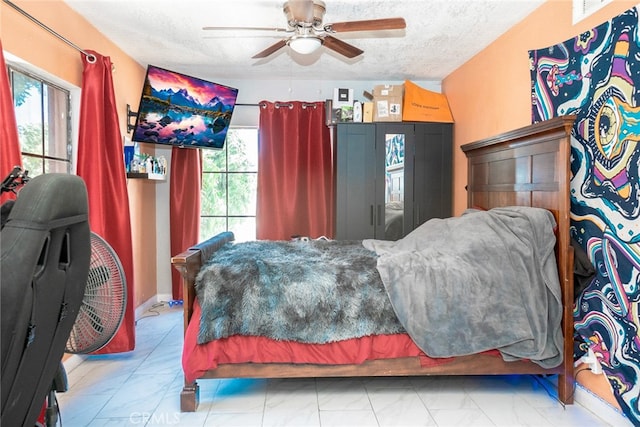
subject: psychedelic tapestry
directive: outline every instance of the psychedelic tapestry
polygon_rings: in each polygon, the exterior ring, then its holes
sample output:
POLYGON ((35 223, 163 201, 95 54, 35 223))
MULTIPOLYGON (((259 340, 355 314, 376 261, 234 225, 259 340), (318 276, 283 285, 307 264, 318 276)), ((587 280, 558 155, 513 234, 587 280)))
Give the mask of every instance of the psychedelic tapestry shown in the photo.
POLYGON ((636 425, 640 425, 639 397, 640 393, 640 340, 638 336, 640 309, 640 192, 639 177, 640 151, 637 147, 640 136, 640 72, 639 25, 637 8, 632 8, 613 19, 560 44, 529 52, 532 89, 532 123, 558 116, 570 114, 577 115, 572 134, 571 171, 572 237, 586 252, 596 271, 595 278, 576 297, 574 316, 576 331, 582 342, 578 347, 584 351, 589 347, 597 354, 617 400, 626 416, 636 425))

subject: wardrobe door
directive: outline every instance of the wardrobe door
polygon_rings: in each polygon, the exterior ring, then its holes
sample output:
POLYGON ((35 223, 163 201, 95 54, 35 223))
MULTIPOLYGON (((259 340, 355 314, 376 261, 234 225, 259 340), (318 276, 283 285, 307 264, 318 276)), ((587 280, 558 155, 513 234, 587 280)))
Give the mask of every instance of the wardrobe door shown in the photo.
POLYGON ((376 176, 383 165, 376 149, 375 124, 347 123, 341 123, 337 126, 336 158, 336 239, 347 240, 358 240, 376 237, 378 200, 376 184, 376 176))
POLYGON ((413 195, 413 182, 411 168, 413 154, 414 134, 413 124, 397 123, 377 123, 376 132, 377 145, 385 151, 384 165, 384 183, 381 179, 378 184, 384 187, 384 196, 383 207, 377 209, 383 214, 384 226, 380 239, 389 240, 397 240, 405 236, 410 230, 413 195))
POLYGON ((412 229, 432 218, 444 218, 452 216, 452 124, 444 123, 415 123, 414 171, 413 220, 412 229))

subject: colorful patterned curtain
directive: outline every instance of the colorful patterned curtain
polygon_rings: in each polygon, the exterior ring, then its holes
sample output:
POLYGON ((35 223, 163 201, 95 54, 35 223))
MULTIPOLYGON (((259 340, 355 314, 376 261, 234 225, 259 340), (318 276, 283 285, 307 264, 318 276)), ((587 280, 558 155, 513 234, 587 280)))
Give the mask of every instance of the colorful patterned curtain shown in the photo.
POLYGON ((572 237, 587 253, 597 272, 595 279, 578 295, 574 312, 576 330, 583 341, 580 346, 583 350, 590 347, 599 358, 618 402, 626 415, 635 425, 640 425, 640 341, 638 335, 640 305, 640 150, 637 145, 640 138, 640 41, 637 36, 640 28, 637 8, 633 8, 611 20, 559 44, 530 52, 533 108, 533 123, 560 115, 573 114, 577 116, 573 132, 571 172, 572 176, 572 237))
POLYGON ((321 236, 333 237, 334 227, 334 193, 331 144, 329 129, 325 123, 324 102, 306 103, 296 101, 280 103, 274 103, 263 101, 260 105, 259 134, 259 165, 257 181, 258 190, 257 209, 257 239, 287 240, 296 235, 317 238, 321 236))

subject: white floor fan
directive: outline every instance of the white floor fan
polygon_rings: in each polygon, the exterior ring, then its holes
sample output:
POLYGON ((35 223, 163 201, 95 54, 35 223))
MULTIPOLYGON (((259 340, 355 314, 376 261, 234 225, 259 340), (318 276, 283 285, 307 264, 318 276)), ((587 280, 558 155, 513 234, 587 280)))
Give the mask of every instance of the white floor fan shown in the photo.
POLYGON ((109 343, 117 331, 124 317, 126 306, 126 282, 123 268, 117 255, 110 245, 100 236, 91 232, 91 256, 87 283, 82 304, 66 345, 65 351, 74 354, 86 354, 97 351, 109 343))

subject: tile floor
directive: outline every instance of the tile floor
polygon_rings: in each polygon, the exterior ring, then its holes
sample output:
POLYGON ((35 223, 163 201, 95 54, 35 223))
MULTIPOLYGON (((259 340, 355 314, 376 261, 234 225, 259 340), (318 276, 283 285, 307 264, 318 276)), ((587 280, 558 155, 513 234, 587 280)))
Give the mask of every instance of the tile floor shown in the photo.
POLYGON ((68 372, 69 391, 57 394, 61 413, 59 425, 66 427, 85 426, 315 426, 606 426, 632 425, 623 416, 601 419, 579 404, 564 407, 550 394, 548 382, 531 376, 328 379, 278 380, 200 380, 200 404, 196 413, 180 413, 179 396, 183 379, 181 374, 182 310, 180 306, 169 307, 165 304, 144 313, 137 321, 136 350, 127 354, 91 356, 68 372))

